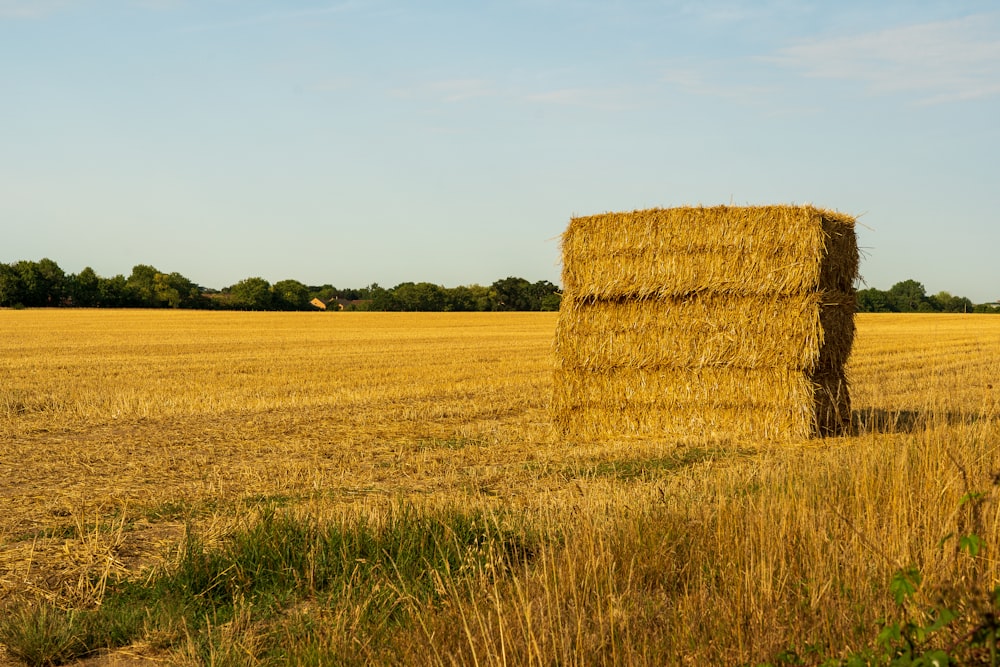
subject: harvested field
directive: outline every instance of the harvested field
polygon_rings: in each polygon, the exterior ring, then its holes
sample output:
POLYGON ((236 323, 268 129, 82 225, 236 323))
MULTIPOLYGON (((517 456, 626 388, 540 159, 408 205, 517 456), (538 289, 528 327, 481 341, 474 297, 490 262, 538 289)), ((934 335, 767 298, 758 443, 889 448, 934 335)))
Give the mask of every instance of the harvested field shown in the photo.
MULTIPOLYGON (((381 525, 403 504, 425 513, 450 508, 487 511, 543 535, 529 562, 502 576, 483 571, 439 580, 438 598, 405 623, 371 629, 318 594, 292 599, 279 613, 248 606, 225 624, 256 629, 258 643, 237 646, 235 634, 204 631, 147 633, 116 654, 190 664, 206 660, 190 642, 250 651, 258 662, 276 662, 275 645, 293 652, 332 647, 336 637, 365 636, 366 641, 339 647, 360 662, 398 661, 407 664, 736 664, 769 660, 789 646, 822 645, 826 655, 842 655, 874 642, 878 620, 896 612, 887 585, 897 565, 919 565, 928 588, 974 574, 985 584, 1000 584, 1000 524, 992 479, 1000 465, 1000 319, 988 316, 860 315, 848 373, 852 382, 853 433, 780 444, 710 436, 695 427, 683 438, 603 440, 568 447, 554 436, 547 417, 553 386, 554 314, 221 313, 164 311, 0 310, 0 610, 47 602, 61 609, 95 609, 117 582, 174 568, 186 531, 195 530, 209 547, 274 510, 333 524, 365 517, 381 525), (958 502, 972 489, 990 498, 979 519, 985 554, 969 565, 938 543, 970 520, 958 502), (313 634, 296 634, 291 624, 307 617, 313 634)), ((0 648, 0 663, 19 664, 0 648)))

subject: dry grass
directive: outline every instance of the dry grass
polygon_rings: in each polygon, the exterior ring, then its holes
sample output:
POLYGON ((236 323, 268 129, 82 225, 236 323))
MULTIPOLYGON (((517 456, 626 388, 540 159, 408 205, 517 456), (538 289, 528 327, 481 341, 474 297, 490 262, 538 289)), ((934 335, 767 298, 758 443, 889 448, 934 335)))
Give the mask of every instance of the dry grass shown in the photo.
MULTIPOLYGON (((569 447, 555 443, 548 424, 555 314, 305 314, 0 310, 0 604, 41 597, 68 605, 97 603, 107 580, 168 559, 192 516, 208 540, 247 520, 262 498, 323 519, 379 514, 403 499, 422 505, 501 508, 522 514, 542 531, 565 535, 515 579, 452 591, 454 603, 430 611, 397 640, 411 663, 482 664, 729 664, 765 659, 790 644, 825 643, 833 654, 871 639, 877 618, 893 610, 884 586, 895 567, 915 562, 933 585, 955 574, 955 554, 937 544, 959 521, 958 499, 970 488, 987 491, 1000 464, 1000 319, 984 316, 860 315, 850 371, 857 432, 850 436, 776 445, 708 439, 609 441, 569 447)), ((978 572, 991 582, 1000 582, 998 505, 991 501, 984 514, 987 549, 978 572)))

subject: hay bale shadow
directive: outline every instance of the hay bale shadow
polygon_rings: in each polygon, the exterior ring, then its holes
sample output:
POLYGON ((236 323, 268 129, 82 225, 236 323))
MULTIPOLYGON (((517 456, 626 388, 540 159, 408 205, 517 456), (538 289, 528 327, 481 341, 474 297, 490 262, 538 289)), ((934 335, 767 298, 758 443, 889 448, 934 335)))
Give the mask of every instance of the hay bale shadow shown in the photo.
POLYGON ((997 419, 996 415, 986 415, 976 412, 967 412, 916 410, 893 410, 878 408, 861 409, 852 411, 851 435, 911 433, 925 429, 929 426, 944 424, 952 426, 973 424, 983 420, 997 419))

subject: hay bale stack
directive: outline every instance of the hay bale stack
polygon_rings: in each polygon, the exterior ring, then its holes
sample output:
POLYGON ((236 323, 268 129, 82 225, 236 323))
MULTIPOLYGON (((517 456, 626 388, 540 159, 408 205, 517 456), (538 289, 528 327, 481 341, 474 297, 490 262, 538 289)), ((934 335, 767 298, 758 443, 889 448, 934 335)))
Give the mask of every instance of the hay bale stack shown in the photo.
POLYGON ((555 340, 556 360, 553 415, 557 430, 566 438, 587 439, 678 436, 751 437, 786 440, 840 432, 850 423, 850 401, 845 368, 854 338, 855 284, 859 263, 853 217, 808 206, 721 207, 657 209, 574 218, 562 238, 564 291, 555 340))

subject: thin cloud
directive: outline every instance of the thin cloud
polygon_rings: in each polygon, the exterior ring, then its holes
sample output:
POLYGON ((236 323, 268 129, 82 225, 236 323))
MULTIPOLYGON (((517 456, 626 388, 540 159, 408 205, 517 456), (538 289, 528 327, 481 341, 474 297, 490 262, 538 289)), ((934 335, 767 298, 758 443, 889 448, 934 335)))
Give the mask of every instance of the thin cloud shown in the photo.
POLYGON ((131 0, 127 3, 130 6, 153 11, 159 11, 176 9, 184 5, 184 0, 131 0))
POLYGON ((721 83, 715 82, 707 73, 707 69, 680 66, 669 68, 663 72, 660 78, 660 82, 678 89, 688 94, 697 96, 718 98, 748 106, 761 104, 761 101, 776 92, 775 86, 725 82, 721 83))
POLYGON ((349 77, 343 76, 341 77, 330 77, 316 81, 306 86, 306 90, 317 93, 339 93, 352 89, 356 84, 356 79, 349 77))
POLYGON ((496 92, 485 79, 456 79, 433 82, 427 86, 431 93, 440 97, 447 102, 460 102, 478 98, 496 96, 496 92))
POLYGON ((473 78, 467 79, 449 79, 424 82, 413 86, 393 88, 388 91, 393 97, 404 99, 430 98, 440 102, 455 103, 486 97, 495 97, 501 95, 487 79, 473 78))
POLYGON ((75 0, 0 0, 0 19, 34 19, 43 18, 80 3, 75 0))
POLYGON ((197 32, 254 26, 319 17, 344 13, 367 6, 365 2, 349 0, 348 1, 330 5, 325 7, 297 10, 278 11, 262 14, 258 14, 229 21, 189 26, 186 30, 190 32, 197 32))
POLYGON ((907 93, 916 95, 920 103, 929 104, 982 98, 1000 94, 1000 13, 968 16, 964 18, 894 28, 852 36, 846 36, 808 42, 780 49, 775 55, 761 59, 784 67, 801 70, 808 77, 860 81, 872 94, 907 93))
POLYGON ((569 106, 606 111, 620 111, 635 108, 630 91, 620 88, 578 87, 556 89, 540 92, 525 94, 523 99, 536 103, 569 106))

